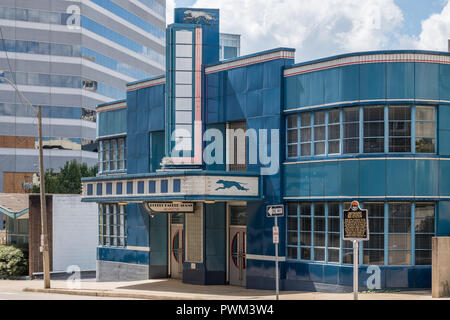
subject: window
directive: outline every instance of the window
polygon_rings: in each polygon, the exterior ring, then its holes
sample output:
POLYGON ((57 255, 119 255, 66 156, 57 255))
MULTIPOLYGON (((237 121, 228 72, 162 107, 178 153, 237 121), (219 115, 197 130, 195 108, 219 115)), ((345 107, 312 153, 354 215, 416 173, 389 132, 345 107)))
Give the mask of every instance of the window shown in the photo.
POLYGON ((364 153, 384 153, 384 138, 385 134, 384 127, 384 106, 377 106, 373 107, 364 107, 364 153))
POLYGON ((339 203, 328 203, 328 229, 327 227, 328 236, 327 241, 328 239, 327 247, 328 245, 328 262, 340 263, 340 207, 339 203))
POLYGON ((328 113, 328 154, 340 154, 340 139, 341 135, 340 130, 341 129, 340 122, 340 110, 330 110, 328 113))
POLYGON ((400 153, 407 152, 411 152, 411 106, 389 106, 389 152, 396 152, 400 153))
POLYGON ((415 265, 431 265, 432 259, 432 238, 435 233, 435 208, 433 203, 417 203, 415 207, 415 265))
POLYGON ((435 153, 436 135, 435 111, 435 107, 431 106, 416 106, 416 141, 415 139, 416 151, 418 153, 435 153))
POLYGON ((126 247, 127 243, 126 211, 126 206, 122 205, 114 204, 99 204, 99 246, 110 247, 126 247))
POLYGON ((436 136, 437 118, 435 106, 424 106, 418 105, 413 107, 402 105, 351 107, 337 108, 326 111, 307 112, 286 117, 286 151, 287 157, 292 159, 302 157, 347 154, 401 153, 408 153, 413 152, 435 154, 436 150, 437 137, 436 136))
POLYGON ((312 234, 312 226, 311 207, 311 203, 302 203, 300 206, 300 247, 300 260, 311 260, 312 234))
POLYGON ((311 113, 305 113, 300 115, 300 144, 301 156, 311 156, 311 144, 312 138, 311 117, 311 113))
POLYGON ((298 245, 299 231, 298 206, 296 203, 289 203, 287 207, 287 235, 288 259, 292 259, 297 260, 298 256, 298 245))
POLYGON ((314 154, 317 155, 325 155, 326 151, 325 149, 326 141, 326 133, 325 112, 323 111, 319 112, 315 112, 314 115, 314 154))
POLYGON ((384 203, 364 203, 364 209, 367 209, 369 213, 369 225, 370 237, 369 241, 363 243, 364 248, 363 255, 363 263, 367 265, 384 265, 384 220, 384 203))
POLYGON ((287 138, 288 152, 287 157, 290 158, 297 158, 298 156, 298 116, 289 116, 287 119, 287 138))
POLYGON ((389 203, 389 233, 388 237, 389 259, 389 265, 411 265, 411 203, 389 203))
POLYGON ((344 154, 354 154, 359 153, 359 124, 360 116, 358 107, 353 108, 343 108, 343 117, 344 135, 343 139, 344 149, 344 154))
POLYGON ((326 228, 325 207, 325 203, 315 203, 314 206, 314 223, 313 221, 314 227, 314 261, 325 262, 326 235, 326 228))
POLYGON ((99 142, 99 156, 100 172, 105 172, 121 170, 126 170, 126 138, 119 138, 117 139, 104 140, 99 142))

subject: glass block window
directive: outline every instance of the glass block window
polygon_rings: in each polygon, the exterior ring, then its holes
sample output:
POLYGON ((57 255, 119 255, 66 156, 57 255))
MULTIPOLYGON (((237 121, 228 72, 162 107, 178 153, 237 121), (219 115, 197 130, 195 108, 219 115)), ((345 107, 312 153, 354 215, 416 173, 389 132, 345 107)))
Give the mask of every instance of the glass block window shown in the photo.
POLYGON ((384 125, 384 106, 376 106, 372 107, 364 107, 364 153, 384 153, 384 138, 385 134, 384 125))
POLYGON ((328 203, 328 222, 327 227, 328 225, 327 232, 328 232, 327 239, 328 262, 339 263, 340 259, 340 239, 341 235, 340 230, 340 207, 339 203, 328 203))
POLYGON ((122 171, 126 169, 126 138, 120 138, 116 139, 103 140, 99 142, 99 156, 100 172, 122 171))
POLYGON ((313 222, 314 226, 314 261, 325 262, 326 237, 326 226, 325 207, 325 203, 314 203, 314 218, 313 222))
POLYGON ((388 238, 389 258, 388 265, 410 265, 411 263, 411 203, 389 203, 389 233, 388 238))
POLYGON ((389 106, 389 152, 396 152, 400 153, 411 152, 411 106, 389 106))
POLYGON ((340 154, 340 141, 341 135, 340 130, 341 132, 340 117, 340 110, 338 109, 336 110, 330 110, 328 113, 328 154, 332 155, 335 154, 340 154))
POLYGON ((299 206, 300 213, 299 211, 300 217, 300 260, 311 260, 312 238, 312 207, 310 203, 304 203, 299 206))
POLYGON ((435 153, 436 151, 435 144, 436 146, 436 116, 435 107, 431 106, 416 106, 416 134, 415 147, 417 153, 435 153))
POLYGON ((106 247, 127 247, 127 237, 126 214, 126 206, 122 205, 114 204, 99 204, 99 246, 106 247))
POLYGON ((299 135, 298 116, 294 115, 296 116, 289 116, 287 119, 287 142, 288 148, 287 157, 290 158, 297 158, 298 156, 298 141, 299 135))
POLYGON ((326 143, 326 132, 325 111, 320 111, 322 112, 315 112, 314 115, 314 155, 318 156, 327 154, 326 153, 325 147, 326 143))
POLYGON ((311 148, 312 134, 312 120, 311 113, 305 113, 300 115, 300 144, 301 156, 311 156, 312 152, 311 148))
POLYGON ((360 118, 359 107, 355 107, 353 108, 343 108, 343 123, 344 135, 343 140, 344 154, 355 154, 359 153, 359 143, 360 131, 359 133, 360 118))
POLYGON ((299 222, 298 211, 299 207, 298 207, 297 203, 289 203, 287 206, 287 247, 288 247, 287 251, 288 259, 292 259, 297 260, 298 256, 298 251, 299 229, 299 222))
POLYGON ((384 265, 384 248, 385 244, 384 237, 384 232, 385 212, 384 203, 364 203, 363 207, 368 210, 369 214, 369 224, 370 240, 363 242, 364 251, 363 252, 363 263, 367 265, 384 265))
POLYGON ((432 238, 435 234, 435 205, 432 203, 416 203, 415 210, 415 265, 431 265, 432 259, 432 238))

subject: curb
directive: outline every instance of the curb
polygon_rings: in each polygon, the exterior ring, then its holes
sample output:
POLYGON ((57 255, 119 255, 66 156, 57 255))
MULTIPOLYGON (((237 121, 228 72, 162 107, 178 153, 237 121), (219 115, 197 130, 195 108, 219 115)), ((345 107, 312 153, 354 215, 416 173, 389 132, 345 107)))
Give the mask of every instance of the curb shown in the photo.
POLYGON ((137 299, 154 300, 199 300, 197 299, 183 297, 163 296, 145 294, 123 293, 119 292, 103 291, 95 291, 81 290, 59 289, 43 289, 29 288, 25 288, 21 291, 26 292, 42 293, 71 295, 88 296, 100 297, 121 298, 137 299))

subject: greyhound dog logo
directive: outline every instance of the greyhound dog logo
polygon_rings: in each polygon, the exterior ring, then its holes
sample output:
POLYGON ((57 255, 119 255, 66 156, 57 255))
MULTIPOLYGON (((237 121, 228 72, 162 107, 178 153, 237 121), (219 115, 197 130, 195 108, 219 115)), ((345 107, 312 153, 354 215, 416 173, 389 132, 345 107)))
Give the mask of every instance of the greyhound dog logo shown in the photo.
POLYGON ((249 189, 244 187, 243 185, 247 185, 245 184, 234 181, 230 181, 220 180, 215 183, 217 184, 221 184, 224 186, 216 188, 216 191, 221 190, 225 190, 230 189, 234 187, 238 190, 243 191, 248 191, 249 189))
POLYGON ((214 22, 218 20, 215 18, 210 14, 206 12, 202 11, 199 11, 187 10, 184 12, 185 16, 184 20, 186 21, 190 21, 196 23, 201 23, 201 22, 205 23, 212 26, 212 22, 214 22))

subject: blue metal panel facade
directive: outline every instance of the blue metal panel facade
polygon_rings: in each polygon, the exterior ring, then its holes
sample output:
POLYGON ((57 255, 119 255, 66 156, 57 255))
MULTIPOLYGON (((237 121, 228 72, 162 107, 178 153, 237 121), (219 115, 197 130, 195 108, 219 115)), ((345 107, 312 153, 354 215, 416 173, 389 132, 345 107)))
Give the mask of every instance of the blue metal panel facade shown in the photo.
MULTIPOLYGON (((279 130, 279 137, 266 143, 269 154, 278 153, 280 168, 275 174, 261 176, 263 197, 258 200, 245 198, 247 209, 247 254, 265 259, 248 258, 246 266, 246 286, 250 288, 273 289, 275 285, 272 234, 273 220, 265 217, 266 205, 285 204, 287 211, 294 204, 298 210, 279 219, 280 233, 280 255, 286 258, 286 262, 280 263, 281 290, 319 290, 348 291, 352 285, 352 269, 348 245, 341 239, 342 231, 340 224, 345 203, 354 200, 360 201, 363 206, 378 206, 378 226, 372 237, 379 240, 360 246, 360 286, 365 289, 374 271, 379 272, 381 288, 429 288, 431 284, 431 270, 427 255, 430 251, 424 238, 450 235, 450 130, 450 67, 442 63, 411 60, 390 61, 389 55, 427 55, 446 59, 448 54, 417 51, 358 53, 295 65, 290 57, 263 58, 275 52, 293 50, 282 48, 222 62, 218 60, 218 11, 198 9, 199 17, 186 15, 186 9, 176 9, 175 24, 170 26, 168 50, 175 50, 170 42, 172 31, 202 28, 202 111, 203 131, 213 129, 225 135, 228 123, 244 121, 247 130, 279 130), (369 122, 366 111, 378 109, 380 118, 369 122), (393 113, 406 105, 406 111, 396 122, 393 113), (303 222, 310 222, 309 237, 303 238, 303 222), (355 151, 347 152, 343 144, 353 139, 355 151), (406 239, 404 249, 394 243, 396 238, 406 239), (353 120, 346 119, 348 107, 354 109, 353 120), (311 113, 310 124, 305 124, 302 118, 307 113, 311 113), (339 66, 335 59, 354 59, 339 66), (407 226, 400 230, 399 218, 407 226), (310 213, 302 212, 305 205, 309 207, 310 213), (407 213, 407 217, 398 217, 399 212, 407 213), (216 23, 208 24, 208 19, 217 19, 216 23), (375 59, 379 55, 386 55, 386 59, 375 59), (296 151, 290 152, 289 146, 297 147, 296 151), (295 130, 294 140, 289 135, 295 130), (338 141, 337 149, 331 144, 338 141), (402 142, 395 146, 395 139, 402 142)), ((168 145, 169 129, 174 123, 168 114, 177 111, 171 98, 174 88, 174 69, 168 68, 166 83, 130 89, 127 97, 126 124, 128 173, 140 179, 152 174, 157 178, 166 178, 158 173, 168 145)), ((149 248, 149 252, 120 249, 99 248, 99 260, 150 265, 150 277, 165 277, 168 271, 168 235, 170 223, 165 215, 149 216, 138 204, 127 204, 127 247, 149 248)), ((195 269, 185 261, 182 281, 199 284, 225 284, 227 280, 227 197, 207 198, 199 197, 203 210, 203 263, 195 263, 195 269)), ((154 193, 180 193, 182 181, 177 179, 172 185, 168 180, 152 181, 146 187, 136 182, 136 188, 154 193)), ((247 146, 246 173, 260 174, 263 164, 249 164, 251 148, 247 146)), ((226 173, 226 164, 204 164, 198 170, 226 173)), ((110 130, 107 120, 100 118, 100 130, 110 130)), ((154 201, 181 200, 177 197, 161 196, 154 201)), ((97 200, 103 203, 112 197, 97 200)))

